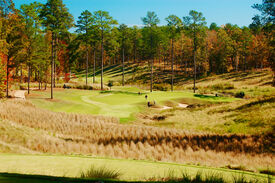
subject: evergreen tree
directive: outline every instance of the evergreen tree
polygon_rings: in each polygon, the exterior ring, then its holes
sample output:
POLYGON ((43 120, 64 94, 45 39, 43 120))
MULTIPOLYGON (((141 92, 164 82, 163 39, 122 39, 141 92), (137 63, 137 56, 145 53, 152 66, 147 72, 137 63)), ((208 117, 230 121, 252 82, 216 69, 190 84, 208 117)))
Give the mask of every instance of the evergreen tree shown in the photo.
POLYGON ((192 9, 189 13, 189 16, 183 17, 183 21, 185 26, 189 29, 189 33, 190 33, 193 39, 193 51, 194 69, 194 83, 193 90, 195 94, 196 88, 196 69, 197 71, 196 64, 196 54, 198 47, 199 41, 199 37, 203 34, 205 30, 204 27, 206 24, 205 18, 204 18, 202 13, 201 12, 197 12, 193 10, 192 9))
POLYGON ((83 11, 85 12, 80 13, 82 14, 77 18, 79 19, 77 22, 76 27, 78 28, 77 31, 79 34, 79 39, 83 41, 86 47, 86 86, 88 83, 88 73, 89 53, 89 46, 90 40, 89 42, 91 31, 91 29, 94 22, 92 17, 92 13, 87 10, 83 11))
POLYGON ((129 42, 130 33, 129 32, 127 25, 123 24, 122 23, 119 27, 119 31, 120 33, 119 37, 121 45, 122 59, 122 86, 124 86, 125 82, 124 76, 125 68, 125 51, 127 43, 127 41, 129 42))
POLYGON ((171 91, 173 91, 174 79, 174 43, 177 36, 179 35, 182 24, 182 22, 180 18, 179 18, 175 15, 171 15, 167 17, 166 20, 168 24, 167 25, 169 29, 169 37, 171 40, 171 53, 172 57, 171 64, 171 73, 172 71, 171 80, 171 91))
POLYGON ((112 26, 117 24, 117 21, 112 18, 109 14, 108 12, 99 10, 101 11, 98 11, 94 12, 93 16, 95 23, 95 24, 99 30, 101 45, 101 90, 103 90, 103 77, 104 59, 104 39, 106 35, 106 34, 110 33, 112 26))
POLYGON ((25 34, 23 43, 24 45, 24 52, 26 63, 28 67, 28 94, 30 94, 30 73, 31 67, 35 65, 33 58, 34 54, 36 53, 36 49, 38 44, 38 35, 40 31, 40 22, 39 15, 38 17, 42 5, 35 2, 28 5, 25 4, 21 6, 21 12, 20 12, 23 18, 24 24, 25 22, 24 30, 24 34, 25 34))
POLYGON ((41 11, 40 18, 42 19, 42 23, 45 27, 47 31, 48 30, 52 32, 52 36, 51 40, 52 44, 52 53, 51 74, 51 99, 53 99, 53 88, 54 80, 53 79, 55 60, 55 54, 56 50, 55 50, 57 43, 57 37, 60 33, 68 31, 73 25, 73 18, 66 7, 64 5, 62 0, 48 0, 46 4, 43 7, 41 11))
POLYGON ((147 39, 147 42, 149 42, 149 55, 151 62, 150 64, 151 68, 151 77, 150 88, 150 92, 154 91, 153 90, 153 68, 154 58, 156 51, 157 44, 156 43, 154 32, 156 30, 157 26, 157 23, 158 25, 160 21, 155 12, 147 12, 147 16, 142 18, 143 23, 149 31, 148 30, 149 39, 147 39))

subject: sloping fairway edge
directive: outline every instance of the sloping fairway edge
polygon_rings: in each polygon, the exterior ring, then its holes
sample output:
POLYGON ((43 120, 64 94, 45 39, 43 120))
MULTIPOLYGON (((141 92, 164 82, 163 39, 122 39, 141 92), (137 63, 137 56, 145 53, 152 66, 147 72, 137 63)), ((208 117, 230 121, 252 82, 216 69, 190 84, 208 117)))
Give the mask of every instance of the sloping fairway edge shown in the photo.
MULTIPOLYGON (((55 156, 49 155, 28 155, 6 154, 0 154, 0 172, 7 173, 13 173, 35 175, 42 175, 58 177, 70 177, 75 178, 79 177, 82 170, 86 170, 89 166, 93 165, 96 167, 100 167, 105 166, 111 169, 119 170, 122 175, 119 180, 136 181, 147 180, 151 177, 166 177, 168 172, 172 170, 178 177, 182 172, 186 172, 192 176, 195 176, 197 172, 221 174, 225 180, 231 181, 233 175, 244 175, 247 179, 252 180, 257 179, 263 182, 267 180, 268 176, 263 174, 233 170, 221 168, 216 168, 201 166, 177 164, 175 163, 157 162, 141 160, 135 160, 119 159, 107 158, 84 156, 63 156, 59 155, 55 156)), ((1 174, 0 176, 0 183, 1 181, 1 174)), ((275 180, 273 177, 272 180, 275 180)))

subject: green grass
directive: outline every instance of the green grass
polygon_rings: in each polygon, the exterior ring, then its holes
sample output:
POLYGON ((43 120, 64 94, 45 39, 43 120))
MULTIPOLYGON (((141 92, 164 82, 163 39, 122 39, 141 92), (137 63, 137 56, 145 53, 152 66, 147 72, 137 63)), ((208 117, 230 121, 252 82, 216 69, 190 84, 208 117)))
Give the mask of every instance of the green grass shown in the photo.
POLYGON ((177 104, 177 101, 184 99, 194 99, 200 102, 230 102, 236 100, 235 98, 221 97, 215 97, 199 95, 195 95, 190 92, 166 92, 156 91, 152 93, 148 93, 135 87, 114 87, 114 90, 102 92, 98 91, 76 90, 72 89, 66 90, 61 89, 54 92, 54 98, 57 99, 53 101, 47 100, 51 94, 48 92, 41 92, 35 91, 34 94, 38 94, 38 96, 33 96, 29 98, 31 101, 39 107, 51 110, 57 112, 69 112, 91 114, 112 116, 120 118, 120 122, 126 122, 135 120, 135 114, 143 111, 147 109, 147 101, 155 101, 159 105, 165 105, 166 101, 171 101, 177 104), (149 97, 146 102, 145 95, 149 97), (137 93, 139 92, 143 93, 140 95, 137 93))
MULTIPOLYGON (((148 161, 104 158, 98 158, 86 156, 62 156, 40 155, 27 155, 5 154, 0 154, 0 172, 7 173, 29 174, 36 175, 43 175, 61 177, 72 177, 70 178, 80 177, 82 171, 86 171, 92 165, 96 167, 107 167, 112 170, 116 170, 121 173, 120 180, 126 180, 130 181, 141 180, 147 180, 151 177, 166 177, 168 171, 173 171, 173 175, 176 177, 180 177, 183 172, 187 172, 191 176, 195 176, 199 171, 203 171, 203 173, 208 174, 217 173, 222 174, 225 180, 231 180, 233 175, 243 174, 247 180, 252 179, 266 180, 268 176, 263 174, 259 174, 250 172, 245 172, 219 168, 213 168, 200 166, 176 164, 174 163, 168 163, 148 161)), ((1 174, 0 176, 0 183, 1 181, 1 174)))

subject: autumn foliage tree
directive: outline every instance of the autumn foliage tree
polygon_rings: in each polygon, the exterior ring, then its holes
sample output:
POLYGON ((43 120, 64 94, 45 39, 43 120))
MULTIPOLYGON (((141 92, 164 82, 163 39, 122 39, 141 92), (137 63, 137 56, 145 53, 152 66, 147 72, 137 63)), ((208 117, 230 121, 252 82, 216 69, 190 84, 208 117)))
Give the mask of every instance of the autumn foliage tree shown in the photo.
MULTIPOLYGON (((122 79, 121 84, 125 85, 128 81, 125 76, 127 67, 132 67, 132 78, 128 82, 134 82, 139 78, 143 80, 143 84, 150 84, 150 90, 159 89, 159 85, 166 85, 171 84, 171 90, 174 91, 174 83, 178 82, 181 78, 194 80, 193 92, 196 92, 196 79, 211 74, 221 74, 231 72, 243 72, 271 67, 275 74, 274 17, 274 0, 263 0, 261 4, 254 4, 253 8, 259 10, 260 14, 253 17, 253 23, 248 27, 241 27, 231 24, 219 25, 212 23, 208 28, 202 13, 191 10, 182 20, 175 15, 171 15, 166 18, 167 25, 157 26, 161 22, 155 12, 149 12, 142 19, 144 26, 140 27, 122 24, 115 26, 117 22, 105 11, 96 11, 91 13, 87 10, 81 13, 77 22, 77 32, 68 31, 74 24, 72 16, 61 0, 47 0, 46 4, 32 3, 22 6, 20 12, 14 8, 12 0, 0 0, 0 88, 0 93, 3 89, 3 82, 6 86, 6 96, 9 96, 10 78, 18 79, 19 68, 25 72, 28 72, 28 82, 38 82, 40 90, 44 81, 46 89, 49 80, 51 84, 51 98, 53 98, 53 86, 55 86, 55 76, 58 80, 60 75, 66 75, 65 81, 68 81, 72 73, 86 69, 86 85, 88 84, 89 64, 93 62, 93 83, 95 83, 96 73, 101 72, 101 89, 104 88, 103 74, 105 66, 115 66, 122 71, 122 79), (140 71, 141 76, 136 77, 136 71, 144 66, 148 68, 140 71)), ((23 77, 21 72, 21 82, 23 77)))

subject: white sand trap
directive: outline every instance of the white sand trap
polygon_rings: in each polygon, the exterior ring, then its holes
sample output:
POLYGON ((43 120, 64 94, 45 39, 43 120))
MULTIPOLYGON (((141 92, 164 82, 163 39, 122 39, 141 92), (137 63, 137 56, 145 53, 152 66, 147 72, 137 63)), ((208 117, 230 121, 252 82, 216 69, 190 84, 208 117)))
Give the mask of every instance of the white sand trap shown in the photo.
POLYGON ((186 104, 179 103, 178 106, 178 107, 183 108, 187 108, 189 106, 186 104))
POLYGON ((172 109, 174 107, 165 106, 161 106, 163 107, 157 109, 162 110, 172 109))
POLYGON ((18 90, 14 92, 14 97, 17 98, 25 100, 25 95, 26 91, 22 90, 18 90))

